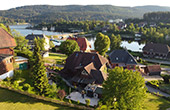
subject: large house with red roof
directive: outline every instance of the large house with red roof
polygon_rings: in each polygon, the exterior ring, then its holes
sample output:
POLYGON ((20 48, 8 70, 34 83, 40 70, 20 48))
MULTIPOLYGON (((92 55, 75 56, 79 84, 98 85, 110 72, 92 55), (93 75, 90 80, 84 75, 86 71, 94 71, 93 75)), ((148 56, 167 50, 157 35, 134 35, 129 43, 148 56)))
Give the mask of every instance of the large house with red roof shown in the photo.
POLYGON ((90 52, 91 46, 91 45, 85 37, 77 37, 79 38, 73 37, 68 37, 68 40, 75 40, 78 44, 80 48, 80 51, 86 52, 90 52))
POLYGON ((14 72, 12 71, 14 70, 13 65, 14 60, 13 56, 14 52, 13 49, 16 45, 16 43, 14 37, 13 37, 7 32, 2 28, 0 28, 0 79, 4 79, 13 75, 14 72))

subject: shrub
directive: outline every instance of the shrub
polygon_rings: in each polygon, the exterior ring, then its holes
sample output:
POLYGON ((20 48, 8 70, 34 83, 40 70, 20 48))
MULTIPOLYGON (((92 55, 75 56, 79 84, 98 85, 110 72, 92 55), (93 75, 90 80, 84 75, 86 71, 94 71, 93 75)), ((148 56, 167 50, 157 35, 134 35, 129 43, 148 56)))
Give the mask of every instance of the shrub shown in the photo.
POLYGON ((13 80, 14 78, 14 80, 18 80, 21 76, 22 72, 22 70, 14 70, 13 80))
POLYGON ((80 104, 80 102, 81 101, 77 100, 77 104, 80 104))
POLYGON ((50 86, 49 96, 47 97, 56 98, 57 96, 58 89, 56 84, 54 83, 51 85, 50 86))
POLYGON ((165 80, 163 81, 167 84, 170 83, 170 75, 161 75, 161 77, 165 80))
POLYGON ((69 103, 73 103, 72 102, 69 98, 69 103))
POLYGON ((91 105, 90 104, 90 99, 86 99, 85 101, 87 106, 91 105))
POLYGON ((159 83, 161 83, 157 80, 152 80, 154 81, 149 81, 146 83, 154 86, 159 87, 159 83))
POLYGON ((57 96, 61 99, 59 100, 63 100, 66 94, 67 93, 63 90, 59 90, 57 94, 59 95, 57 96))

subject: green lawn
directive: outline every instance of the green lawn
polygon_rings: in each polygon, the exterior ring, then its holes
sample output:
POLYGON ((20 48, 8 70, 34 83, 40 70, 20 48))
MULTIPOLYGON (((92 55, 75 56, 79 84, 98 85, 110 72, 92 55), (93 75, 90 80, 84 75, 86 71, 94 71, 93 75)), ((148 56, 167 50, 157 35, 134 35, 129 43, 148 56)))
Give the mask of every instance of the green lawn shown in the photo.
POLYGON ((144 102, 145 108, 144 106, 144 110, 167 110, 165 109, 170 108, 170 101, 166 100, 163 98, 158 97, 149 93, 147 93, 147 97, 144 102))
POLYGON ((54 53, 49 53, 49 57, 44 58, 45 62, 48 63, 54 63, 61 64, 63 59, 64 60, 68 57, 64 54, 54 53))
POLYGON ((60 105, 59 105, 52 103, 47 102, 38 100, 24 95, 20 94, 10 91, 9 91, 5 89, 1 89, 0 87, 0 110, 75 110, 72 108, 67 107, 60 105))

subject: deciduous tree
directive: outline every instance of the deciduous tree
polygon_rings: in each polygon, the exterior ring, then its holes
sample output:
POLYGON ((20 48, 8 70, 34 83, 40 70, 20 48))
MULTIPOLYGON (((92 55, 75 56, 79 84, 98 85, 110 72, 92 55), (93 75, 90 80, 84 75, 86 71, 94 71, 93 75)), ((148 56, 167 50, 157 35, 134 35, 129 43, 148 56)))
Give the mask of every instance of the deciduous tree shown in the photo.
POLYGON ((118 67, 114 68, 116 69, 109 70, 109 74, 108 79, 104 82, 103 87, 103 99, 106 104, 107 102, 107 105, 116 106, 117 109, 122 110, 140 110, 142 106, 142 104, 146 94, 145 84, 144 77, 143 79, 140 73, 136 71, 136 72, 118 67))
POLYGON ((104 54, 108 51, 110 44, 110 38, 108 36, 101 33, 99 33, 96 35, 96 39, 94 44, 95 48, 95 50, 99 52, 99 54, 104 55, 106 55, 104 54))
POLYGON ((80 49, 77 42, 73 40, 67 40, 63 42, 62 42, 59 48, 61 52, 69 56, 70 55, 74 53, 76 51, 80 51, 80 49))

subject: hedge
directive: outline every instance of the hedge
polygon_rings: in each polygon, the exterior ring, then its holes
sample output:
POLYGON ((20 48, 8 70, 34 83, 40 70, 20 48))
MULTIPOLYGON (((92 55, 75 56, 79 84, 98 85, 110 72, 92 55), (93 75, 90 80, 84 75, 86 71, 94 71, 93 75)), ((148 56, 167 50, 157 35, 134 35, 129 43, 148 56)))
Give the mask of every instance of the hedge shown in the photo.
POLYGON ((68 102, 64 102, 59 100, 48 98, 34 94, 31 94, 27 92, 13 89, 12 87, 8 87, 6 86, 0 85, 0 88, 6 89, 11 91, 19 93, 30 97, 35 98, 39 100, 41 100, 53 103, 58 104, 65 106, 66 106, 78 109, 89 110, 94 110, 94 108, 91 108, 86 106, 82 106, 74 104, 68 102))

